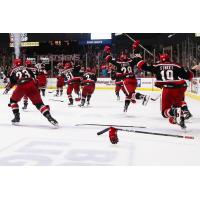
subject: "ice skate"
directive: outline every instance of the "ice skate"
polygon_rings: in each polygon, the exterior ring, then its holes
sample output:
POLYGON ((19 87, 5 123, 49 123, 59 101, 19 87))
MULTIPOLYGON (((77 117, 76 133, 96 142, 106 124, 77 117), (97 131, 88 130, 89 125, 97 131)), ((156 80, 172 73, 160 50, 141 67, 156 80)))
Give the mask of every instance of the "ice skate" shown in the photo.
POLYGON ((142 105, 146 106, 150 98, 150 95, 144 95, 143 99, 142 100, 142 105))
POLYGON ((20 121, 20 114, 19 113, 15 113, 14 115, 14 119, 12 120, 11 121, 13 125, 18 125, 20 121))
POLYGON ((58 127, 58 123, 50 114, 46 116, 46 117, 50 123, 56 127, 58 127))
POLYGON ((83 107, 85 103, 85 99, 82 99, 80 105, 79 103, 79 107, 83 107))
POLYGON ((184 129, 186 128, 185 121, 184 117, 183 112, 180 107, 178 108, 174 108, 174 120, 176 124, 180 125, 181 128, 184 129))
POLYGON ((27 108, 28 104, 26 103, 24 103, 24 106, 22 108, 24 111, 28 109, 27 108))
POLYGON ((69 99, 69 101, 68 105, 71 106, 73 105, 73 99, 69 99))
POLYGON ((187 120, 191 118, 192 116, 192 115, 189 111, 185 111, 184 113, 184 117, 186 121, 187 120))

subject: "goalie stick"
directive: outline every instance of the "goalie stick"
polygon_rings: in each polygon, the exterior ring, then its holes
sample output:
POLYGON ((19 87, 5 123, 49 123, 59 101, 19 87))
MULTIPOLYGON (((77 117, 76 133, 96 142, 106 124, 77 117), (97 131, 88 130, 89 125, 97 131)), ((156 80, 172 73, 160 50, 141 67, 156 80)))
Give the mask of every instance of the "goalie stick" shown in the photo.
MULTIPOLYGON (((130 132, 139 133, 151 135, 164 136, 170 137, 174 137, 188 139, 194 139, 194 137, 192 136, 184 135, 186 136, 182 135, 167 134, 163 133, 151 132, 146 131, 132 130, 117 128, 116 129, 120 131, 130 132)), ((106 132, 106 129, 103 130, 98 132, 97 135, 100 135, 106 132)), ((109 128, 108 129, 109 131, 109 128)))
POLYGON ((125 127, 129 128, 127 127, 134 128, 147 128, 144 126, 130 126, 126 125, 128 126, 124 125, 118 125, 108 124, 110 125, 106 124, 77 124, 74 126, 102 126, 113 127, 111 126, 116 127, 125 127))

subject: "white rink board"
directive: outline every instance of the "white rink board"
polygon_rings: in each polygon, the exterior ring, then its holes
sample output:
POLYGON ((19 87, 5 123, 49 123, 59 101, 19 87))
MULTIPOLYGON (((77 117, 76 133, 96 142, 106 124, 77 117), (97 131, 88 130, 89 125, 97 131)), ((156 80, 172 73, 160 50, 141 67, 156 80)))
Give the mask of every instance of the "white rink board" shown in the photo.
MULTIPOLYGON (((185 133, 176 125, 170 125, 167 120, 162 118, 159 108, 159 99, 156 102, 150 101, 146 108, 139 101, 135 104, 130 106, 130 108, 126 114, 122 112, 123 108, 123 94, 121 93, 122 100, 118 103, 113 90, 96 90, 91 100, 91 107, 85 108, 80 108, 76 102, 74 107, 67 107, 66 93, 63 97, 54 97, 53 93, 48 93, 44 100, 45 104, 50 105, 52 114, 58 121, 60 125, 60 129, 54 129, 50 123, 36 110, 34 106, 30 103, 26 112, 21 111, 21 119, 20 126, 13 126, 10 121, 13 117, 11 110, 7 105, 9 101, 10 94, 6 95, 2 95, 3 90, 0 90, 0 97, 1 101, 0 108, 1 113, 0 118, 0 165, 23 166, 23 165, 46 166, 52 165, 81 166, 91 166, 147 165, 200 165, 200 114, 199 112, 200 102, 189 98, 186 99, 190 109, 194 117, 187 125, 187 135, 195 136, 195 140, 189 140, 177 138, 122 132, 118 132, 119 143, 116 145, 111 144, 107 133, 97 137, 96 133, 104 128, 102 127, 86 127, 75 126, 76 124, 85 123, 96 123, 146 126, 145 131, 159 132, 180 135, 185 133), (66 102, 53 101, 49 99, 59 99, 66 100, 66 102)), ((155 97, 159 94, 156 92, 147 92, 155 97)))

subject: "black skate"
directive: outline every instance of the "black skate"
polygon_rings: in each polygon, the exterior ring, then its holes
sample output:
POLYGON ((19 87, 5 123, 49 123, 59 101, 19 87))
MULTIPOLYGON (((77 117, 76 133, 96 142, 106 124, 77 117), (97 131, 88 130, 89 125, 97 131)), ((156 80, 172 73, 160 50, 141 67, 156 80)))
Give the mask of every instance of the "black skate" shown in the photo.
POLYGON ((142 99, 142 105, 146 106, 150 98, 150 95, 144 95, 144 97, 142 99))
POLYGON ((120 101, 120 96, 117 96, 117 101, 120 101))
POLYGON ((50 114, 46 116, 49 122, 56 127, 58 127, 58 123, 50 114))
POLYGON ((125 100, 124 110, 122 111, 127 112, 129 104, 130 104, 130 100, 125 100))
POLYGON ((189 111, 185 111, 184 113, 184 117, 186 121, 187 120, 192 117, 192 115, 189 111))
POLYGON ((79 107, 83 107, 85 103, 85 100, 83 98, 81 101, 81 104, 79 104, 79 107))
POLYGON ((21 108, 24 110, 28 110, 27 109, 28 104, 26 103, 23 104, 25 105, 21 108))
POLYGON ((180 107, 178 108, 174 108, 174 117, 176 124, 178 124, 182 129, 186 129, 185 120, 183 112, 180 107))
POLYGON ((127 106, 125 103, 123 112, 127 112, 128 108, 128 104, 127 106))
POLYGON ((20 115, 21 114, 17 113, 13 115, 15 115, 15 116, 13 120, 11 120, 11 121, 13 125, 18 125, 20 121, 20 115))
POLYGON ((88 100, 86 104, 88 107, 90 104, 90 102, 88 100))
POLYGON ((73 99, 69 99, 69 103, 68 104, 69 106, 73 105, 73 99))

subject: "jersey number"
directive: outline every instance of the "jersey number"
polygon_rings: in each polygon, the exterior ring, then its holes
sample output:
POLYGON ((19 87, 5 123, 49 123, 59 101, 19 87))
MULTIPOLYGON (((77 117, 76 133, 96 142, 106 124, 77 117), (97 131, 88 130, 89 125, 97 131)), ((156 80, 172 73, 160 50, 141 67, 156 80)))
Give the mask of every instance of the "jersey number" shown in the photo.
POLYGON ((30 78, 31 77, 28 71, 24 69, 25 70, 19 71, 16 73, 16 77, 20 79, 23 78, 30 78))
POLYGON ((121 69, 125 75, 126 72, 127 73, 132 73, 132 67, 130 66, 126 67, 122 67, 121 69))
POLYGON ((168 80, 173 80, 173 70, 162 70, 161 73, 162 79, 163 81, 168 80))
POLYGON ((90 75, 88 74, 85 75, 86 79, 87 80, 91 80, 90 75))
POLYGON ((66 76, 67 78, 67 80, 69 80, 73 78, 73 76, 71 72, 67 72, 66 76))

